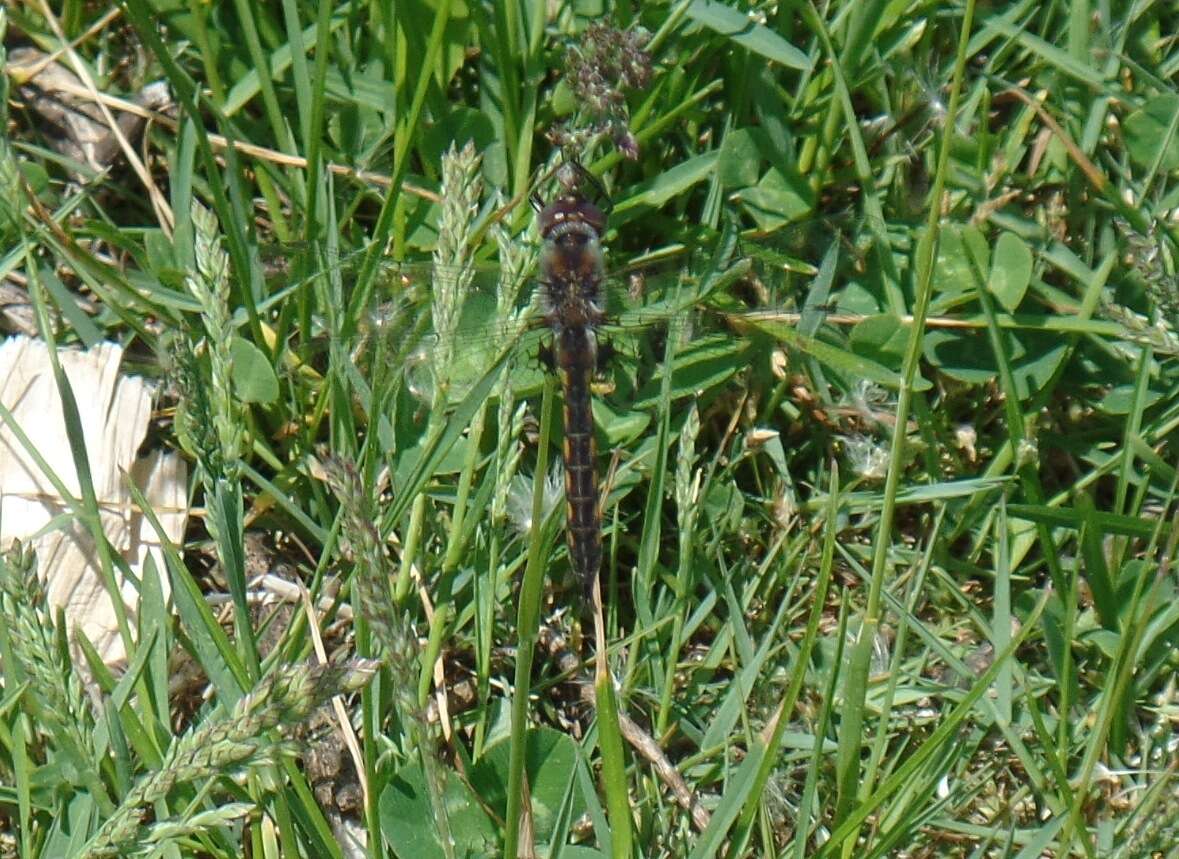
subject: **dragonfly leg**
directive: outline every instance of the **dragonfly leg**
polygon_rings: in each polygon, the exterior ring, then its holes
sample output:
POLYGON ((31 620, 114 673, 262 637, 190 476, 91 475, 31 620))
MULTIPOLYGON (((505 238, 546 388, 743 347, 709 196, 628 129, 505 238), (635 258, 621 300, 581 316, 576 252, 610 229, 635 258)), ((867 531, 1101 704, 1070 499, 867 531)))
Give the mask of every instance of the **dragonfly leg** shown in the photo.
POLYGON ((617 351, 610 340, 604 340, 597 345, 596 364, 596 372, 603 375, 607 370, 611 361, 613 360, 617 353, 617 351))

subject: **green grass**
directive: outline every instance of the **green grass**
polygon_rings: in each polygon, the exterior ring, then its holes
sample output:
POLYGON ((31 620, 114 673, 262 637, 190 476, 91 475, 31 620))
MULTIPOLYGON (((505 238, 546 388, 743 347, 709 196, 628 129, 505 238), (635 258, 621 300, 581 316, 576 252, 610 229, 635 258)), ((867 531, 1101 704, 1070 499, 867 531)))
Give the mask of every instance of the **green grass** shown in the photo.
MULTIPOLYGON (((1174 267, 1179 165, 1179 16, 1166 5, 1040 4, 791 4, 747 12, 702 2, 613 10, 615 26, 647 29, 646 56, 617 33, 598 42, 574 7, 506 4, 128 4, 97 28, 91 7, 66 2, 51 21, 30 6, 8 8, 4 47, 73 48, 99 91, 125 98, 164 78, 176 104, 133 148, 105 173, 76 160, 15 71, 7 78, 8 135, 0 140, 0 272, 26 287, 40 333, 63 347, 122 342, 130 369, 168 383, 154 443, 188 457, 199 516, 167 562, 172 612, 147 574, 125 674, 97 671, 88 697, 24 552, 9 553, 0 576, 0 855, 345 856, 333 826, 347 819, 367 838, 369 857, 1179 856, 1176 429, 1179 424, 1179 295, 1174 267), (561 502, 544 479, 561 453, 559 387, 534 366, 535 334, 518 332, 513 315, 531 295, 537 245, 529 194, 554 194, 555 138, 608 188, 610 268, 652 256, 684 278, 654 282, 640 309, 618 315, 612 392, 596 405, 600 473, 607 475, 600 635, 567 566, 561 502), (364 800, 346 811, 325 799, 308 766, 312 748, 333 738, 300 726, 335 692, 357 731, 364 800), (679 301, 730 316, 760 283, 798 312, 669 335, 645 350, 627 323, 679 301), (268 620, 252 606, 244 543, 253 531, 322 609, 268 620), (431 261, 435 292, 423 296, 384 276, 386 258, 431 261), (500 271, 501 303, 462 307, 466 274, 488 263, 500 271), (209 696, 167 687, 181 656, 195 666, 209 696), (320 637, 350 668, 311 670, 320 637), (432 303, 427 323, 388 312, 412 300, 432 303), (232 607, 223 627, 208 604, 214 591, 232 607)), ((93 493, 74 507, 92 534, 100 527, 93 493)))

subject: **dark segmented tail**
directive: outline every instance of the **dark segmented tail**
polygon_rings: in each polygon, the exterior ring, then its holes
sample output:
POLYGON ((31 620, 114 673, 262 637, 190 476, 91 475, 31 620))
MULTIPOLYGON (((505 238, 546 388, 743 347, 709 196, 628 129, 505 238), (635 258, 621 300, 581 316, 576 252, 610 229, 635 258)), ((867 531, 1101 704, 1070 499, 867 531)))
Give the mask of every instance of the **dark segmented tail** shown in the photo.
POLYGON ((559 338, 558 361, 563 381, 564 415, 564 462, 566 486, 567 525, 566 534, 571 564, 588 598, 591 594, 601 566, 601 521, 596 473, 596 449, 591 405, 590 388, 595 361, 592 340, 584 344, 587 348, 568 348, 584 336, 592 339, 592 332, 583 331, 559 338))

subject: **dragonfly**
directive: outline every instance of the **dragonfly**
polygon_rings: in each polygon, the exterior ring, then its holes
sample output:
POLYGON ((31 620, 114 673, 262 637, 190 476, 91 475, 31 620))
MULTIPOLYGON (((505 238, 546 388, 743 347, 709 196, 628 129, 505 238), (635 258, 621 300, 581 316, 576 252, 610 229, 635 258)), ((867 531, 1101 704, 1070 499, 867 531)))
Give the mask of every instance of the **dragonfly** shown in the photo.
POLYGON ((535 199, 539 245, 534 273, 527 277, 495 267, 391 263, 384 265, 373 323, 390 341, 415 344, 394 361, 414 397, 431 404, 458 402, 504 350, 536 355, 525 372, 514 371, 514 380, 523 390, 543 372, 557 372, 562 387, 566 543, 571 569, 587 596, 598 579, 602 557, 602 490, 598 478, 594 412, 595 380, 618 361, 635 372, 616 375, 615 393, 635 409, 658 403, 660 381, 654 369, 646 379, 638 368, 658 363, 671 336, 681 340, 672 369, 678 397, 714 386, 747 364, 737 357, 746 342, 732 331, 787 324, 815 347, 824 347, 814 336, 826 312, 831 278, 822 281, 816 261, 824 248, 815 235, 826 235, 828 251, 840 242, 827 223, 798 224, 778 240, 780 250, 739 244, 732 235, 705 261, 685 265, 679 260, 648 260, 609 274, 605 263, 606 213, 578 188, 567 187, 546 205, 535 199), (799 307, 799 286, 807 291, 799 307))
POLYGON ((539 212, 539 231, 543 245, 540 258, 539 293, 544 310, 544 319, 553 332, 553 348, 546 353, 548 362, 559 370, 563 387, 564 457, 567 544, 573 569, 586 594, 591 595, 601 566, 601 515, 595 465, 596 453, 590 392, 593 375, 598 365, 597 329, 605 322, 605 299, 602 291, 606 268, 600 240, 605 230, 605 215, 596 205, 575 194, 562 195, 539 212))

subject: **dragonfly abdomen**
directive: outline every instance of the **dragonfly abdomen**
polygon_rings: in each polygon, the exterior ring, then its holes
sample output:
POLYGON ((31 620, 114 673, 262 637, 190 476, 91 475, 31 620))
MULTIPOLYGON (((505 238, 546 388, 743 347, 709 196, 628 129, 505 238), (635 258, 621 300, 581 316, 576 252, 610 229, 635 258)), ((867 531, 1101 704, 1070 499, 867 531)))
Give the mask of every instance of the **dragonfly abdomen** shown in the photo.
POLYGON ((601 565, 601 523, 596 472, 596 453, 590 389, 596 363, 595 334, 589 326, 561 327, 556 338, 556 362, 562 378, 564 406, 564 457, 567 515, 566 536, 572 567, 587 594, 591 593, 601 565))
POLYGON ((544 245, 540 259, 542 296, 546 319, 555 333, 555 361, 562 378, 564 397, 564 462, 566 475, 567 541, 572 567, 588 596, 592 594, 601 563, 601 523, 595 471, 595 451, 590 386, 598 362, 594 327, 603 320, 601 293, 603 262, 600 239, 606 223, 602 211, 579 195, 567 193, 540 211, 539 226, 544 245))

